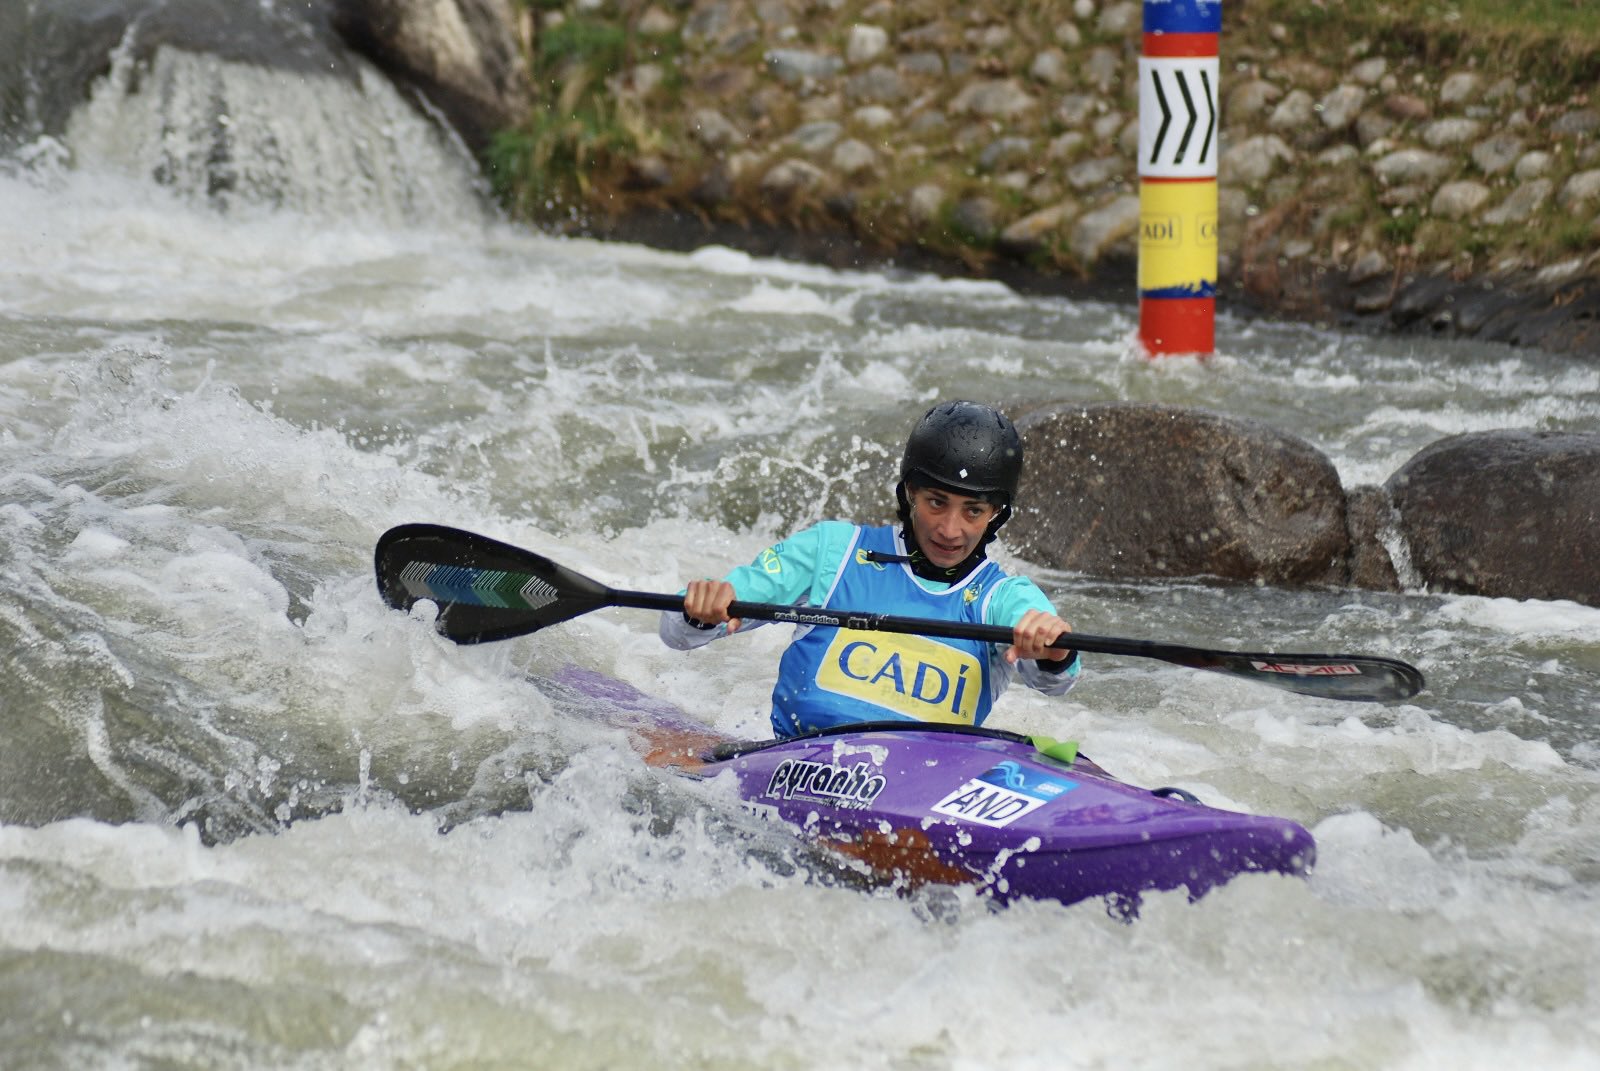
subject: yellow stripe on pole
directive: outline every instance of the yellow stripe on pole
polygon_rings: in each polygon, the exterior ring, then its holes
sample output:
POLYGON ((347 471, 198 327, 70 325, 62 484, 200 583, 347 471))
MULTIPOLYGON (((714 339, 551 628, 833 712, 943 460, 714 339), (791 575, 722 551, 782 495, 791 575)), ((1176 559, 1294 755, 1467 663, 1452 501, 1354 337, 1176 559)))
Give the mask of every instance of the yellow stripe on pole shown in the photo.
POLYGON ((1215 179, 1198 181, 1141 182, 1140 191, 1140 221, 1138 287, 1142 297, 1198 297, 1215 295, 1217 279, 1217 243, 1218 187, 1215 179))

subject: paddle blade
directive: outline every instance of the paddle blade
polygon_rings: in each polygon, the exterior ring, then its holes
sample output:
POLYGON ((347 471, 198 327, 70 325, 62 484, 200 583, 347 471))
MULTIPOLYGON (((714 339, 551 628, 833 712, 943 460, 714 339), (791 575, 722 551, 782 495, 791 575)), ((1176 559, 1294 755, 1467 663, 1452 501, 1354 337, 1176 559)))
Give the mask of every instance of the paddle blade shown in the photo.
POLYGON ((390 529, 378 541, 374 560, 379 591, 387 605, 408 612, 418 601, 432 601, 439 609, 436 626, 444 636, 459 644, 477 644, 527 634, 612 603, 612 590, 535 553, 462 530, 430 524, 407 524, 390 529))
POLYGON ((1208 652, 1217 656, 1213 664, 1198 666, 1246 678, 1302 695, 1339 700, 1362 702, 1382 702, 1409 699, 1423 690, 1424 680, 1420 671, 1404 662, 1384 657, 1319 654, 1255 654, 1208 652))

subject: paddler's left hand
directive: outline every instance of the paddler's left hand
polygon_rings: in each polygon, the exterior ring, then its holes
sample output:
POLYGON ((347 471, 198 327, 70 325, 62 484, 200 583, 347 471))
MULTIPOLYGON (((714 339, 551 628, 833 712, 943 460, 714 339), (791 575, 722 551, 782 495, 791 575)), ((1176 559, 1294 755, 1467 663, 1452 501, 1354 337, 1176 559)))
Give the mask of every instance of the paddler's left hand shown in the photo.
POLYGON ((1013 644, 1004 654, 1005 661, 1013 665, 1023 659, 1050 661, 1059 661, 1067 656, 1064 642, 1059 649, 1055 642, 1073 631, 1071 625, 1059 616, 1029 609, 1013 628, 1013 644))

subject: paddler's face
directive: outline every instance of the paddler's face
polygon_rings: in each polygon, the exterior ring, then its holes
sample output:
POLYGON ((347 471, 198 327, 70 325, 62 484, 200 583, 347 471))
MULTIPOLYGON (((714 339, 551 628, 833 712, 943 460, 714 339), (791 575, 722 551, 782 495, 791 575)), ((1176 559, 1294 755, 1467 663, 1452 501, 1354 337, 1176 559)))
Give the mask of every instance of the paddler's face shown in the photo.
POLYGON ((908 493, 912 530, 923 553, 935 566, 949 568, 959 564, 976 550, 999 508, 982 500, 936 489, 918 488, 908 493))

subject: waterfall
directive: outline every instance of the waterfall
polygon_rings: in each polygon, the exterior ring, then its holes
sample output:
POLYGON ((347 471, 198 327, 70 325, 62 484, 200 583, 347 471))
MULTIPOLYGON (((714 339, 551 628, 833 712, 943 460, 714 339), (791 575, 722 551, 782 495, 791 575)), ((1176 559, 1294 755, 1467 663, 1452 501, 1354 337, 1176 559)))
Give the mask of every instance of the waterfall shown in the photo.
POLYGON ((351 58, 352 77, 265 66, 162 44, 140 60, 135 22, 111 56, 109 72, 94 82, 88 100, 73 111, 58 142, 44 135, 16 155, 22 160, 54 162, 80 170, 118 173, 167 187, 179 196, 223 211, 288 210, 315 216, 397 225, 447 225, 481 221, 489 211, 482 180, 466 149, 444 122, 420 114, 380 73, 359 58, 351 58))

